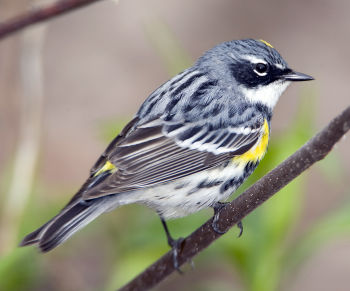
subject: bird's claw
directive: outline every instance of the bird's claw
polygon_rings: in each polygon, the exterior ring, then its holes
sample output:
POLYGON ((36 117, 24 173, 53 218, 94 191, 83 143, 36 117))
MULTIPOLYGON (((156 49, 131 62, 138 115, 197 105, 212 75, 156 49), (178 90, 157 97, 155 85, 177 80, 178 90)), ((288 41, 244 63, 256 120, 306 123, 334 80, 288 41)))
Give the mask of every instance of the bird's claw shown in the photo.
POLYGON ((239 221, 237 224, 237 226, 240 230, 238 237, 238 238, 242 236, 243 232, 243 226, 242 221, 239 221))
MULTIPOLYGON (((225 205, 229 203, 230 202, 216 202, 212 207, 214 210, 214 214, 212 223, 212 227, 215 232, 221 235, 226 233, 227 231, 228 230, 223 230, 225 231, 219 229, 217 223, 219 219, 220 214, 219 214, 222 208, 226 206, 225 205)), ((237 226, 240 230, 238 237, 242 237, 241 236, 243 233, 243 225, 241 221, 240 220, 237 224, 237 226)))
POLYGON ((214 211, 214 214, 212 223, 212 227, 215 232, 221 235, 227 232, 227 230, 223 230, 225 231, 219 229, 217 223, 219 219, 221 209, 227 204, 228 204, 228 202, 222 203, 224 202, 216 202, 212 207, 214 211))
POLYGON ((215 232, 221 235, 226 233, 227 231, 228 230, 221 231, 223 230, 220 230, 217 224, 219 218, 219 214, 218 213, 214 215, 212 223, 212 227, 215 232))

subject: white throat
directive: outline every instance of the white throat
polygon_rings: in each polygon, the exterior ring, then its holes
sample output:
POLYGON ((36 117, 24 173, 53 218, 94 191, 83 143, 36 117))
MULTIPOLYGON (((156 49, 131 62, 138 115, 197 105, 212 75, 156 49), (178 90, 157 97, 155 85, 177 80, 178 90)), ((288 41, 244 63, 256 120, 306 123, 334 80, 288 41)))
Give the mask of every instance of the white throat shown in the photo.
POLYGON ((272 109, 274 108, 278 100, 281 95, 290 84, 292 82, 288 81, 282 81, 278 80, 267 85, 256 87, 258 88, 249 88, 242 86, 240 88, 245 97, 251 102, 254 103, 261 103, 267 106, 272 109))

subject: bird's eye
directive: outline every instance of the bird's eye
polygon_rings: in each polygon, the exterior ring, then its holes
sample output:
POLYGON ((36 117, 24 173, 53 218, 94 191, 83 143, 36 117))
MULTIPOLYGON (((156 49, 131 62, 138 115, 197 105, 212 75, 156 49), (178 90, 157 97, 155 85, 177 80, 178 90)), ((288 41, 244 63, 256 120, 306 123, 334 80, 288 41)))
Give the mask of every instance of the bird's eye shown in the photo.
POLYGON ((260 76, 265 76, 267 73, 268 69, 268 65, 263 63, 257 63, 254 68, 254 72, 256 73, 260 76))

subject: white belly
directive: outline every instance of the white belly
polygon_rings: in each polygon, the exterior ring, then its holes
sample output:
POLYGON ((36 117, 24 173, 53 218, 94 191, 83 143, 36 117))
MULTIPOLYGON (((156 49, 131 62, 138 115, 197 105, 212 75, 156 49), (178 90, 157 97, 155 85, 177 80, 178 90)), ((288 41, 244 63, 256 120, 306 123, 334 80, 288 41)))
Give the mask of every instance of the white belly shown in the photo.
POLYGON ((244 165, 230 162, 226 167, 221 166, 207 171, 194 174, 169 183, 140 191, 135 192, 133 200, 146 205, 156 210, 164 219, 168 219, 182 217, 200 210, 211 206, 216 202, 225 200, 237 189, 244 179, 240 179, 240 183, 236 183, 231 179, 244 177, 244 165), (224 183, 231 180, 232 182, 227 190, 222 188, 224 183))

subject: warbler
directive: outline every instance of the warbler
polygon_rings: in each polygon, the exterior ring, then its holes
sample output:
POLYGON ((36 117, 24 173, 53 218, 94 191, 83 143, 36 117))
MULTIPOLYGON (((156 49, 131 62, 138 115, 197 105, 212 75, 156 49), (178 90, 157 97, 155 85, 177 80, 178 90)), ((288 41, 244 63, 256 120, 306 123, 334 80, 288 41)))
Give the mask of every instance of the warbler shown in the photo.
POLYGON ((137 203, 143 204, 155 210, 161 218, 169 243, 174 251, 174 263, 177 267, 176 257, 179 240, 172 239, 165 221, 169 219, 182 217, 211 206, 215 212, 213 223, 214 230, 220 232, 216 225, 220 208, 222 204, 244 181, 255 169, 267 150, 270 133, 270 125, 273 109, 280 96, 291 82, 314 80, 311 76, 293 71, 273 46, 264 40, 245 39, 224 42, 206 52, 189 68, 174 77, 155 90, 144 102, 134 117, 110 144, 94 165, 86 182, 59 214, 23 239, 21 246, 36 244, 42 252, 48 252, 68 239, 73 234, 101 214, 126 204, 137 203))

